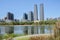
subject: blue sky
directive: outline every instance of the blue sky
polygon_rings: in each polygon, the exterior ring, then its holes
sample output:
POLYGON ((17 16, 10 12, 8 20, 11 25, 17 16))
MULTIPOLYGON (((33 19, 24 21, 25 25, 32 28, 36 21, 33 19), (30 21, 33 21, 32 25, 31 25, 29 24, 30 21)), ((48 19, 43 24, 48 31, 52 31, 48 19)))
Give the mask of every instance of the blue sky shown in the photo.
MULTIPOLYGON (((44 5, 44 12, 45 16, 44 14, 46 20, 46 18, 50 18, 53 17, 51 18, 60 17, 60 0, 0 0, 0 19, 4 18, 7 14, 9 12, 13 13, 14 14, 14 18, 17 19, 22 19, 24 13, 26 12, 28 15, 29 11, 34 11, 34 4, 37 4, 38 8, 38 15, 40 15, 39 10, 40 12, 40 4, 43 3, 44 5)), ((40 16, 39 17, 40 19, 40 16)))

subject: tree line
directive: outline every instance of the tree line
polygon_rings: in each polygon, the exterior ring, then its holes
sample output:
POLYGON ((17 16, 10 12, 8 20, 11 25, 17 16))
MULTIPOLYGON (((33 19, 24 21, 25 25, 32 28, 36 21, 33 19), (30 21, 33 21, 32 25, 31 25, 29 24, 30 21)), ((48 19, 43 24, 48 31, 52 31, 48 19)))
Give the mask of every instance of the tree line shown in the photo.
POLYGON ((14 21, 10 22, 0 22, 0 25, 53 25, 58 21, 56 20, 46 20, 48 21, 44 21, 34 22, 35 21, 27 22, 12 22, 14 21))

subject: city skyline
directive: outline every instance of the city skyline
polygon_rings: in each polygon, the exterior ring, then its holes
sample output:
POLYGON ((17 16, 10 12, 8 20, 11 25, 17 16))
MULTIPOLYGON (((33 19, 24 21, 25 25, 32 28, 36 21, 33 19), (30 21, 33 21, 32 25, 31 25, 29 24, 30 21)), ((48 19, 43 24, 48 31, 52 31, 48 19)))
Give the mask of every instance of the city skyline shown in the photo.
MULTIPOLYGON (((11 0, 7 1, 9 0, 2 1, 4 0, 0 0, 0 11, 1 9, 0 13, 0 17, 1 19, 5 17, 7 13, 8 12, 12 12, 14 15, 15 20, 17 18, 18 19, 22 19, 23 15, 26 11, 27 14, 29 11, 34 11, 34 7, 33 9, 35 3, 36 5, 37 3, 38 9, 39 10, 40 10, 39 6, 42 2, 44 5, 44 9, 45 19, 51 17, 53 18, 58 17, 60 16, 59 13, 60 13, 59 9, 60 11, 60 7, 59 3, 60 5, 60 0, 56 1, 58 0, 47 0, 49 1, 45 0, 46 1, 42 0, 38 0, 36 1, 32 0, 34 1, 30 0, 31 1, 26 0, 19 0, 21 1, 17 0, 11 0)), ((40 15, 39 11, 38 10, 38 15, 40 15)), ((40 19, 40 17, 37 18, 40 19)))
MULTIPOLYGON (((38 13, 38 9, 37 4, 34 4, 34 12, 30 11, 29 14, 25 13, 23 14, 23 18, 20 20, 29 21, 39 21, 38 16, 39 18, 38 13)), ((43 21, 44 19, 44 4, 42 4, 44 3, 40 4, 40 21, 43 21)), ((16 19, 14 19, 14 14, 10 12, 8 12, 6 17, 4 17, 3 21, 5 18, 5 22, 7 20, 8 22, 8 20, 12 21, 16 19)))

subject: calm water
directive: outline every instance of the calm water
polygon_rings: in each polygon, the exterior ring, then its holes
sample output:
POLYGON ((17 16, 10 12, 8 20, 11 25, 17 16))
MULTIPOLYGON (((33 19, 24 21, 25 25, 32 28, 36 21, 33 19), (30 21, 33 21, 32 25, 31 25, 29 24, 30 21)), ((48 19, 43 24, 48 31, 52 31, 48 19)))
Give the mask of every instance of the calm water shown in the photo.
POLYGON ((52 31, 53 27, 54 26, 26 26, 17 25, 13 26, 0 26, 0 34, 12 33, 17 34, 46 34, 53 33, 53 29, 52 31))

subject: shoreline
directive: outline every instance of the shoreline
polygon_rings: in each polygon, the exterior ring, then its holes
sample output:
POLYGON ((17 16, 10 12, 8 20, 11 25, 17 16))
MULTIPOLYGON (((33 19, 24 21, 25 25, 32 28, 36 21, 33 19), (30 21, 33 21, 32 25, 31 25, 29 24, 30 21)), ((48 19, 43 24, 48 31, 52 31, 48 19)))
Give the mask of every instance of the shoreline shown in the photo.
POLYGON ((53 25, 0 25, 1 26, 55 26, 53 25))

